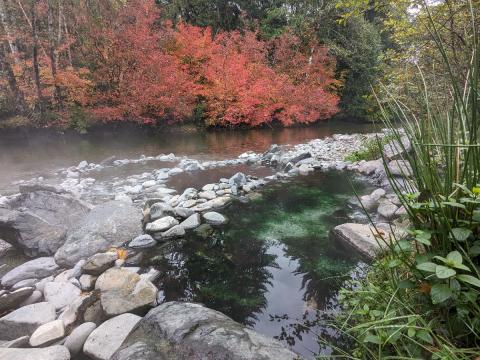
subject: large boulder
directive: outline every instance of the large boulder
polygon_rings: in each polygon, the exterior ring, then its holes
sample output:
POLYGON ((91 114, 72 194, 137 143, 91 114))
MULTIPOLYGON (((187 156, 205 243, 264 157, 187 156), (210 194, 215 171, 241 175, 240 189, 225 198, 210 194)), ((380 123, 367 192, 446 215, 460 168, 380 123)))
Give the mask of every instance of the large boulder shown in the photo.
POLYGON ((67 231, 73 227, 89 213, 89 206, 69 195, 43 190, 38 190, 31 192, 24 192, 6 207, 0 208, 0 238, 23 250, 27 256, 52 255, 65 243, 67 231))
POLYGON ((150 281, 133 272, 123 268, 111 268, 101 275, 96 282, 95 288, 100 291, 101 303, 103 310, 107 316, 112 316, 134 311, 139 311, 155 305, 156 297, 158 290, 150 281))
POLYGON ((6 274, 2 277, 1 282, 2 286, 6 287, 10 287, 19 282, 24 280, 36 278, 44 278, 52 275, 56 273, 59 268, 55 261, 53 257, 42 257, 27 262, 11 270, 6 274))
POLYGON ((68 232, 65 244, 59 248, 55 255, 55 259, 58 264, 65 267, 71 267, 76 264, 79 260, 88 258, 94 254, 107 251, 110 247, 117 247, 129 241, 142 232, 142 213, 140 209, 129 203, 117 200, 104 203, 95 207, 78 225, 75 229, 68 232))
POLYGON ((20 337, 30 335, 40 326, 56 319, 55 307, 51 304, 47 302, 42 302, 25 306, 18 309, 1 318, 0 319, 0 340, 13 340, 20 337))
POLYGON ((387 229, 383 228, 384 229, 377 228, 379 232, 371 225, 351 223, 346 223, 336 226, 332 231, 332 233, 335 238, 352 247, 368 258, 374 258, 378 252, 385 248, 390 240, 391 236, 387 229))
POLYGON ((33 348, 29 349, 19 348, 0 348, 0 360, 70 360, 71 358, 69 351, 65 346, 55 345, 57 346, 53 346, 44 348, 33 348))
POLYGON ((258 360, 288 360, 299 359, 299 356, 286 348, 278 341, 258 333, 234 321, 221 313, 198 304, 174 302, 167 302, 151 310, 139 323, 137 327, 127 338, 118 352, 113 356, 111 360, 138 360, 171 359, 173 353, 175 359, 258 360))

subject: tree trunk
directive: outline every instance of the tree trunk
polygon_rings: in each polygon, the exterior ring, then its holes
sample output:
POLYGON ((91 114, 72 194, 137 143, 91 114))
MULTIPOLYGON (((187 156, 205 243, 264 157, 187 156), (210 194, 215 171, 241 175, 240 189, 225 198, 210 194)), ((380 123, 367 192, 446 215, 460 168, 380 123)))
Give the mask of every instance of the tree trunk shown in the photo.
POLYGON ((0 0, 0 22, 1 22, 7 37, 7 40, 10 50, 15 62, 18 62, 18 50, 16 44, 14 40, 13 33, 10 27, 10 21, 8 11, 5 0, 0 0))
POLYGON ((23 93, 18 86, 15 75, 13 70, 9 59, 8 52, 9 45, 7 41, 2 43, 3 50, 1 56, 3 60, 3 67, 7 76, 8 83, 10 90, 13 95, 15 104, 15 109, 17 113, 22 114, 26 113, 27 106, 26 105, 23 93))
POLYGON ((60 90, 56 82, 57 76, 57 57, 55 51, 55 43, 56 45, 55 38, 53 22, 54 24, 52 0, 48 0, 47 3, 48 9, 47 7, 48 25, 49 51, 49 54, 51 69, 52 76, 54 84, 54 97, 56 102, 60 107, 61 103, 61 97, 60 90))
POLYGON ((32 27, 33 49, 33 66, 34 76, 37 94, 37 103, 41 114, 42 120, 44 117, 44 107, 42 94, 39 68, 38 57, 38 42, 37 25, 36 6, 37 0, 33 0, 31 9, 32 27))

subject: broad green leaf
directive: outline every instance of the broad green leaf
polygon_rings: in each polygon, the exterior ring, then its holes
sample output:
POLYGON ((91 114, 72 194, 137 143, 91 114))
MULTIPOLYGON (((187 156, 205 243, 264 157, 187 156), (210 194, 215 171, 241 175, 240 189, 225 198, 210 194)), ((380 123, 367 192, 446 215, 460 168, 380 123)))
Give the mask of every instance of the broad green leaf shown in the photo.
POLYGON ((381 338, 375 335, 369 334, 365 337, 364 342, 367 343, 373 343, 379 345, 383 344, 382 343, 381 338))
POLYGON ((462 255, 457 251, 452 251, 447 255, 447 259, 455 264, 462 264, 463 260, 462 255))
POLYGON ((471 270, 466 266, 462 264, 453 264, 453 266, 454 268, 470 272, 471 270))
POLYGON ((389 269, 390 268, 394 268, 399 266, 400 264, 401 266, 401 261, 397 259, 393 259, 395 260, 391 260, 388 264, 389 269))
POLYGON ((472 218, 473 221, 480 222, 480 210, 475 210, 477 211, 473 211, 472 218))
POLYGON ((458 280, 475 286, 480 287, 480 279, 479 279, 476 277, 470 275, 460 274, 462 275, 458 275, 457 278, 458 280))
POLYGON ((438 266, 434 263, 430 262, 425 262, 420 264, 415 267, 419 270, 428 272, 432 272, 432 273, 436 272, 436 267, 438 266))
POLYGON ((432 301, 433 304, 437 304, 441 303, 445 301, 451 297, 453 293, 452 291, 447 285, 443 284, 435 284, 432 288, 430 294, 432 301))
POLYGON ((456 271, 452 269, 441 265, 437 265, 436 268, 435 272, 437 277, 441 279, 446 279, 456 275, 456 271))
POLYGON ((456 240, 461 242, 466 241, 468 237, 472 234, 472 231, 470 229, 462 228, 453 228, 451 231, 453 236, 456 240))
POLYGON ((416 329, 412 327, 410 327, 409 329, 408 327, 408 331, 407 333, 409 337, 414 337, 416 333, 416 329))
POLYGON ((431 240, 430 242, 431 236, 432 236, 430 232, 427 232, 421 231, 417 233, 415 237, 415 240, 425 245, 430 246, 431 244, 431 240))
POLYGON ((417 331, 416 336, 418 338, 422 340, 427 343, 432 344, 433 344, 433 339, 429 333, 425 330, 422 329, 422 330, 417 331))
POLYGON ((480 255, 480 246, 476 245, 475 245, 471 247, 469 252, 470 256, 475 257, 479 255, 480 255))

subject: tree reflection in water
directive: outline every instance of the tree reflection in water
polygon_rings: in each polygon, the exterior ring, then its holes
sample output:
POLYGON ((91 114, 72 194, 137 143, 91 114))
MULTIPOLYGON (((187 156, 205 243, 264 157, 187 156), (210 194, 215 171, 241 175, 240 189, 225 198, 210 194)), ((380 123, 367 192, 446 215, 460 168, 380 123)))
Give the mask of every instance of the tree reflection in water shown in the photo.
POLYGON ((247 204, 236 203, 222 211, 230 219, 230 223, 216 230, 206 239, 190 233, 185 240, 172 243, 166 248, 157 250, 157 254, 150 252, 148 264, 153 265, 163 273, 157 285, 163 291, 166 301, 176 300, 198 302, 224 313, 236 320, 284 342, 303 355, 311 356, 310 351, 319 352, 316 335, 321 332, 331 336, 336 335, 324 326, 326 314, 335 306, 335 297, 341 284, 357 265, 359 259, 329 239, 329 231, 333 226, 347 220, 338 216, 338 210, 344 207, 352 189, 345 175, 340 173, 324 173, 301 178, 289 183, 278 183, 270 186, 262 192, 263 197, 247 204))

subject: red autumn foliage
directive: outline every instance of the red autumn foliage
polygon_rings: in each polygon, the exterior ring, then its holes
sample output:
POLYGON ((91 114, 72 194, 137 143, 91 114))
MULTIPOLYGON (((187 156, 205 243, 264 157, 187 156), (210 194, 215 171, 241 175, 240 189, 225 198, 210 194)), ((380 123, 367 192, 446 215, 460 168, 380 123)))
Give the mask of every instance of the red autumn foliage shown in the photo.
POLYGON ((211 30, 178 23, 175 29, 170 23, 158 23, 159 13, 153 1, 131 0, 119 14, 111 29, 99 29, 97 36, 102 38, 100 52, 102 61, 94 75, 97 90, 92 100, 97 116, 106 120, 133 119, 145 122, 175 121, 187 118, 192 114, 195 106, 202 105, 206 111, 206 121, 208 125, 241 125, 258 126, 276 120, 287 126, 297 123, 309 123, 330 117, 337 112, 338 97, 332 93, 334 62, 327 54, 327 49, 312 45, 304 52, 297 38, 288 34, 269 42, 258 39, 257 33, 251 31, 222 33, 212 36, 211 30))
POLYGON ((178 120, 190 115, 195 101, 195 95, 193 91, 193 85, 181 68, 178 57, 168 53, 169 46, 174 40, 171 27, 168 23, 161 27, 155 24, 160 14, 153 1, 131 1, 119 14, 113 28, 99 30, 98 35, 102 38, 101 59, 98 70, 94 74, 97 85, 97 90, 93 99, 95 108, 94 113, 99 117, 106 120, 129 119, 138 120, 148 123, 159 119, 178 120))

